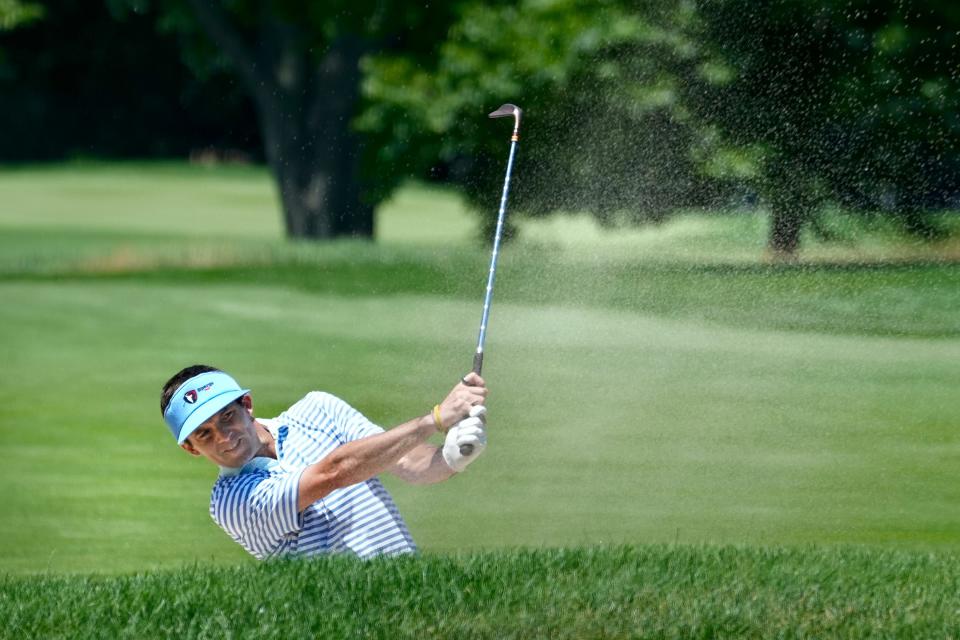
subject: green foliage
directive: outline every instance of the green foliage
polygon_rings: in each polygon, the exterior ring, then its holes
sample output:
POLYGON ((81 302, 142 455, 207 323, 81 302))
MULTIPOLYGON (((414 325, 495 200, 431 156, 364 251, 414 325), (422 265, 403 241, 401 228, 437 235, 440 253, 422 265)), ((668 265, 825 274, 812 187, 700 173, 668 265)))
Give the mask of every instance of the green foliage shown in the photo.
POLYGON ((838 203, 850 209, 888 213, 901 218, 909 229, 927 235, 934 230, 920 215, 924 210, 947 207, 960 189, 960 72, 960 14, 949 2, 915 4, 898 0, 841 2, 796 0, 750 1, 699 2, 698 21, 703 43, 733 70, 732 78, 693 88, 688 101, 700 117, 719 128, 724 140, 736 146, 763 150, 756 186, 773 198, 789 194, 790 205, 802 216, 802 201, 838 203))
POLYGON ((946 2, 929 3, 917 10, 902 2, 727 1, 686 4, 601 2, 579 3, 557 0, 501 6, 468 5, 433 61, 414 60, 401 53, 368 60, 365 89, 368 105, 357 124, 375 140, 377 166, 406 175, 426 167, 462 186, 492 219, 506 148, 494 125, 484 122, 481 114, 508 100, 528 111, 515 184, 513 208, 535 214, 587 209, 605 223, 659 219, 674 209, 728 202, 734 193, 747 189, 764 195, 779 219, 794 217, 793 234, 825 203, 900 217, 906 229, 933 238, 937 229, 923 212, 948 206, 960 189, 960 127, 955 115, 960 109, 957 12, 946 2))
MULTIPOLYGON (((305 55, 315 64, 319 64, 330 43, 339 38, 356 37, 365 41, 375 49, 382 47, 398 47, 412 55, 424 55, 436 46, 435 34, 442 31, 452 19, 456 7, 451 2, 432 6, 398 2, 343 0, 309 4, 298 0, 282 0, 265 3, 252 0, 235 0, 223 5, 231 21, 231 27, 250 42, 263 38, 273 29, 281 29, 283 34, 272 33, 269 37, 279 37, 277 45, 292 55, 305 55)), ((128 12, 142 13, 153 7, 158 11, 158 26, 162 32, 179 34, 183 46, 183 61, 196 73, 202 77, 214 70, 230 66, 225 53, 208 37, 187 0, 106 0, 112 11, 120 18, 128 12)))
POLYGON ((196 567, 107 578, 39 576, 34 578, 0 578, 0 636, 12 638, 142 637, 161 638, 255 637, 262 638, 319 637, 513 639, 535 638, 854 637, 954 637, 960 630, 956 617, 960 561, 954 554, 924 554, 855 549, 797 549, 659 545, 501 551, 452 556, 401 557, 362 562, 345 557, 275 562, 219 569, 196 567))
MULTIPOLYGON (((41 18, 44 14, 44 9, 42 5, 30 2, 25 3, 20 0, 0 0, 0 34, 13 30, 19 26, 28 24, 41 18)), ((7 57, 2 47, 0 47, 0 81, 13 73, 8 67, 7 57)))
POLYGON ((34 2, 23 2, 20 0, 0 0, 0 32, 12 30, 19 25, 23 25, 39 19, 44 15, 44 8, 41 4, 34 2))
MULTIPOLYGON (((919 237, 935 239, 940 231, 927 211, 952 206, 960 190, 960 48, 960 16, 951 2, 769 0, 700 2, 533 0, 423 4, 381 1, 192 3, 187 0, 107 0, 94 11, 75 1, 50 4, 33 42, 25 29, 4 35, 4 116, 23 125, 5 137, 4 159, 62 157, 81 150, 114 155, 181 153, 191 135, 202 142, 254 148, 262 142, 254 132, 231 135, 255 122, 250 102, 257 104, 267 157, 279 177, 288 166, 284 204, 304 204, 322 160, 332 184, 345 185, 343 202, 363 203, 352 213, 342 204, 334 216, 361 218, 411 176, 431 175, 462 187, 489 225, 496 211, 507 146, 506 125, 487 121, 483 115, 508 100, 527 110, 511 204, 514 211, 534 215, 587 210, 605 225, 661 220, 673 210, 722 205, 759 192, 778 218, 793 216, 795 233, 826 204, 894 217, 919 237), (361 59, 364 75, 330 76, 319 82, 303 70, 321 68, 330 51, 351 54, 348 71, 361 59), (194 128, 162 126, 168 114, 181 106, 193 115, 206 111, 224 116, 217 136, 205 115, 194 128), (247 55, 232 52, 196 17, 198 6, 210 7, 247 55), (179 55, 200 82, 187 80, 153 60, 168 61, 179 55), (143 121, 157 122, 161 139, 146 139, 143 121), (68 36, 80 24, 95 44, 68 36), (143 24, 153 20, 162 34, 153 42, 143 24), (338 136, 349 119, 355 128, 347 140, 338 136), (60 93, 71 95, 70 109, 59 109, 60 93), (118 62, 113 44, 129 52, 118 62), (356 103, 358 83, 362 82, 364 103, 356 103), (350 173, 362 161, 365 175, 350 173), (343 103, 342 113, 322 110, 343 103), (31 135, 42 126, 48 136, 31 135)), ((0 31, 36 18, 45 10, 34 1, 0 0, 0 31)))
POLYGON ((364 89, 368 104, 357 125, 374 139, 378 167, 406 174, 430 166, 465 189, 490 218, 494 217, 510 130, 483 117, 503 102, 514 102, 526 110, 512 201, 514 210, 540 215, 561 210, 589 210, 605 223, 662 218, 675 209, 715 202, 722 192, 717 183, 702 176, 698 166, 708 154, 702 147, 703 135, 681 102, 679 84, 696 71, 698 52, 695 41, 685 36, 685 25, 692 17, 683 5, 667 8, 659 3, 579 2, 555 0, 522 2, 506 6, 470 3, 429 65, 400 53, 368 59, 364 89))
POLYGON ((180 49, 175 37, 157 33, 155 12, 112 13, 101 1, 61 0, 46 4, 43 20, 0 35, 0 48, 6 53, 0 72, 0 121, 17 123, 6 128, 0 139, 0 162, 44 161, 80 157, 123 158, 186 157, 194 150, 212 147, 242 151, 236 155, 255 160, 260 142, 251 105, 237 89, 234 80, 222 72, 207 75, 201 83, 179 61, 180 49))
MULTIPOLYGON (((349 194, 341 201, 363 203, 354 214, 360 218, 410 176, 432 175, 461 186, 489 223, 495 214, 506 151, 505 124, 488 122, 483 115, 507 100, 527 109, 511 206, 533 215, 585 209, 606 225, 662 219, 673 210, 728 203, 740 195, 760 193, 777 215, 796 218, 795 233, 826 204, 894 217, 919 237, 935 239, 941 231, 927 211, 953 206, 960 191, 960 16, 949 0, 916 3, 899 0, 788 0, 691 2, 533 0, 423 4, 371 0, 316 3, 242 0, 193 5, 187 0, 106 0, 92 9, 75 0, 47 5, 19 0, 0 0, 0 32, 44 16, 39 26, 4 34, 2 115, 22 125, 4 137, 4 159, 58 158, 79 152, 126 156, 180 154, 193 143, 256 148, 262 141, 251 131, 253 95, 261 118, 272 109, 276 118, 260 132, 278 177, 285 166, 317 167, 324 158, 331 167, 366 166, 364 175, 326 173, 349 194), (321 68, 326 55, 348 40, 353 61, 362 59, 364 105, 355 103, 358 75, 311 84, 309 69, 321 68), (250 55, 234 55, 196 17, 200 5, 222 9, 221 21, 250 55), (168 115, 180 107, 199 120, 191 127, 170 125, 168 115), (330 151, 341 125, 350 119, 359 134, 330 151), (200 82, 180 77, 168 62, 179 55, 200 82), (149 19, 162 33, 154 41, 144 23, 149 19), (350 104, 337 114, 322 109, 341 102, 350 104), (91 43, 71 36, 76 28, 91 35, 91 43), (217 134, 208 113, 223 115, 217 134)), ((304 203, 315 175, 298 167, 279 183, 296 185, 281 194, 285 203, 304 203)))

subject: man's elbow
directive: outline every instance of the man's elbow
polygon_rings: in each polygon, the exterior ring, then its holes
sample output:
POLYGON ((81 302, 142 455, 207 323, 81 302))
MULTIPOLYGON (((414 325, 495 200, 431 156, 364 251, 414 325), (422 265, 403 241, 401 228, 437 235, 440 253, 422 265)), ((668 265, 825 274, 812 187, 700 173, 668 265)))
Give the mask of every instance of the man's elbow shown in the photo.
POLYGON ((351 458, 338 458, 332 459, 325 459, 307 468, 301 477, 300 484, 300 498, 301 510, 310 504, 325 497, 336 490, 356 483, 358 463, 351 458))

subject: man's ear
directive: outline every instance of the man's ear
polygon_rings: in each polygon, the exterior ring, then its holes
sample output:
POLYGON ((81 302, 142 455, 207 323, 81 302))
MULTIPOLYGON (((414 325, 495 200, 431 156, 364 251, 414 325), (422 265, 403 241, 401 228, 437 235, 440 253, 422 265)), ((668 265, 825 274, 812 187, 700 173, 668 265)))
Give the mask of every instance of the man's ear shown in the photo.
POLYGON ((249 393, 245 395, 240 398, 242 404, 252 418, 253 414, 253 402, 252 397, 249 393))
POLYGON ((201 452, 196 449, 188 440, 183 443, 179 445, 182 449, 195 456, 202 456, 201 452))

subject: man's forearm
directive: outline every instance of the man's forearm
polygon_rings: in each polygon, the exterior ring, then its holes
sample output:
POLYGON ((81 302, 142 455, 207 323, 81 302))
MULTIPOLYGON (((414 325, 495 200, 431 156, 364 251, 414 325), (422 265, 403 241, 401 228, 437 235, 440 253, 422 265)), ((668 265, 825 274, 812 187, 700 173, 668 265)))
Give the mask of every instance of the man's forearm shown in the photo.
POLYGON ((365 481, 391 468, 403 456, 426 441, 437 429, 432 417, 428 415, 400 425, 383 433, 353 441, 340 446, 320 461, 306 468, 301 476, 299 485, 298 512, 311 504, 339 488, 365 481))
POLYGON ((454 475, 454 471, 448 466, 443 457, 442 450, 434 445, 424 443, 416 447, 390 467, 388 471, 406 482, 413 484, 431 484, 443 481, 454 475))

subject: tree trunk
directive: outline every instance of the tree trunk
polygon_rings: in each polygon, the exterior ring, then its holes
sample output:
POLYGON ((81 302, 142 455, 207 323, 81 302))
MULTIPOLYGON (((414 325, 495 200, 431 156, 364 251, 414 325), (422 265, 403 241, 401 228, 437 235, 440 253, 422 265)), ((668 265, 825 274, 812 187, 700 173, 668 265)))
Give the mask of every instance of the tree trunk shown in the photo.
POLYGON ((800 246, 801 233, 804 226, 816 212, 817 201, 810 184, 805 180, 802 172, 788 166, 784 163, 775 163, 768 172, 767 179, 768 199, 771 217, 768 240, 768 251, 775 260, 795 260, 800 246))
POLYGON ((368 238, 373 236, 373 207, 363 201, 360 174, 361 142, 349 127, 360 97, 360 57, 364 50, 357 42, 341 39, 332 43, 318 68, 314 69, 308 57, 299 52, 289 52, 297 60, 288 62, 288 68, 279 72, 283 80, 280 90, 257 101, 264 133, 267 160, 279 187, 287 235, 293 238, 328 238, 347 236, 368 238))
POLYGON ((360 37, 340 37, 330 42, 319 64, 305 45, 308 40, 298 27, 274 15, 263 15, 255 43, 246 41, 222 5, 215 0, 189 0, 201 24, 210 36, 231 58, 256 105, 265 144, 265 155, 279 189, 287 235, 294 238, 373 237, 373 207, 362 199, 363 186, 360 175, 361 141, 350 129, 350 122, 359 104, 361 74, 358 62, 367 49, 360 37))
POLYGON ((799 248, 801 231, 803 224, 802 217, 795 208, 791 208, 789 203, 779 203, 771 207, 771 220, 768 241, 768 249, 775 257, 788 259, 795 256, 799 248))
POLYGON ((301 59, 289 62, 289 68, 279 72, 284 81, 279 92, 257 99, 264 134, 267 160, 277 182, 283 208, 287 236, 295 238, 329 238, 343 236, 370 238, 373 234, 373 206, 362 201, 361 158, 361 140, 350 129, 350 122, 357 108, 360 78, 359 61, 364 51, 358 42, 342 39, 332 42, 318 69, 313 68, 308 58, 296 51, 289 54, 301 59))

